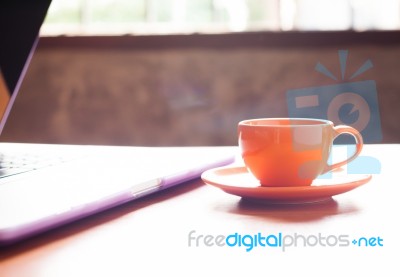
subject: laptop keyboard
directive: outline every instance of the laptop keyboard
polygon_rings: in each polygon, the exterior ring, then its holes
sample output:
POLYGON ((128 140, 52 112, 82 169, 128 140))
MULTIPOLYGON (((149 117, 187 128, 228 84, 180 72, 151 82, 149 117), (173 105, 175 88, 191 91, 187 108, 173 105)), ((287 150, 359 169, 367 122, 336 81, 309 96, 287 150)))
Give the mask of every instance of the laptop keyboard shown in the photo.
POLYGON ((56 156, 47 156, 35 154, 23 154, 19 153, 18 155, 14 154, 8 154, 0 153, 0 178, 4 178, 10 176, 31 171, 36 170, 50 166, 58 165, 67 161, 65 158, 56 156))

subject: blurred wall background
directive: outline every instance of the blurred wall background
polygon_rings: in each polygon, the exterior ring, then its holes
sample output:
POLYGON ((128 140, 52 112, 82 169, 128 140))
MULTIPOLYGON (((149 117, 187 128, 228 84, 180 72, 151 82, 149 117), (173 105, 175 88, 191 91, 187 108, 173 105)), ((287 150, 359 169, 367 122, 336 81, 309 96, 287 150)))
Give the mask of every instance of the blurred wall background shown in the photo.
POLYGON ((239 120, 257 117, 288 117, 286 92, 291 89, 304 88, 343 83, 369 58, 374 66, 352 81, 374 80, 377 86, 383 141, 389 143, 400 143, 400 77, 400 33, 394 32, 340 32, 270 33, 266 32, 201 35, 88 37, 52 37, 42 38, 25 77, 22 87, 1 137, 1 141, 82 144, 138 145, 237 145, 236 126, 239 120), (342 48, 349 51, 345 79, 341 80, 338 53, 342 48), (316 71, 315 66, 319 61, 338 77, 337 82, 316 71))

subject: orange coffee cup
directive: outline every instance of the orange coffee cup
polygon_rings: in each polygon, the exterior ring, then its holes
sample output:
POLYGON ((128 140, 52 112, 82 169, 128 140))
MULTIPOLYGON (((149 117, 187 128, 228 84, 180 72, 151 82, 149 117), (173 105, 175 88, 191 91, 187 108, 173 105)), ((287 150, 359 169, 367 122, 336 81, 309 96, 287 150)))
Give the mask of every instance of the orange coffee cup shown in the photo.
POLYGON ((306 186, 311 185, 312 181, 320 175, 342 166, 356 158, 361 152, 363 145, 363 140, 361 134, 355 129, 349 126, 343 125, 334 126, 331 121, 318 119, 294 118, 262 118, 245 120, 238 123, 238 140, 239 146, 243 160, 249 172, 257 178, 262 186, 306 186), (342 134, 350 134, 355 138, 356 144, 356 150, 354 154, 344 161, 329 165, 328 160, 332 147, 334 139, 342 134))

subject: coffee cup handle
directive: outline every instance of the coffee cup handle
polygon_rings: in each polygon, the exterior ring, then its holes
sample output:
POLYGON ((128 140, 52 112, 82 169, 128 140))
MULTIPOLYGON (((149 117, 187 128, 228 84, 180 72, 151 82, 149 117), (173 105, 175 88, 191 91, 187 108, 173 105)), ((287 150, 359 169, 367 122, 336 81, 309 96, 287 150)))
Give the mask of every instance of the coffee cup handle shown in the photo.
POLYGON ((327 165, 324 171, 322 172, 325 173, 331 171, 344 165, 352 161, 360 154, 363 147, 363 139, 361 135, 355 128, 345 125, 339 125, 333 127, 335 133, 334 135, 334 139, 338 137, 339 135, 344 134, 349 134, 353 136, 355 138, 356 142, 356 150, 354 154, 347 159, 343 161, 331 165, 327 165))

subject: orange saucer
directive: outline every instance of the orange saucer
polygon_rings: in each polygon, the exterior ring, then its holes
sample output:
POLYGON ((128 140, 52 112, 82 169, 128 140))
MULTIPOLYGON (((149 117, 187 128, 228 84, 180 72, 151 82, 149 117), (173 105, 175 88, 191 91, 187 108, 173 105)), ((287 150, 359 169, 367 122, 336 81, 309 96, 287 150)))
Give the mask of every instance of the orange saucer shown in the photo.
POLYGON ((227 193, 239 196, 246 199, 259 200, 268 203, 301 203, 318 202, 330 199, 333 196, 347 192, 367 183, 371 180, 372 175, 358 175, 352 174, 335 177, 328 179, 315 179, 311 186, 293 187, 264 187, 260 186, 259 181, 249 173, 245 167, 220 167, 205 171, 201 177, 204 182, 220 189, 227 193))

